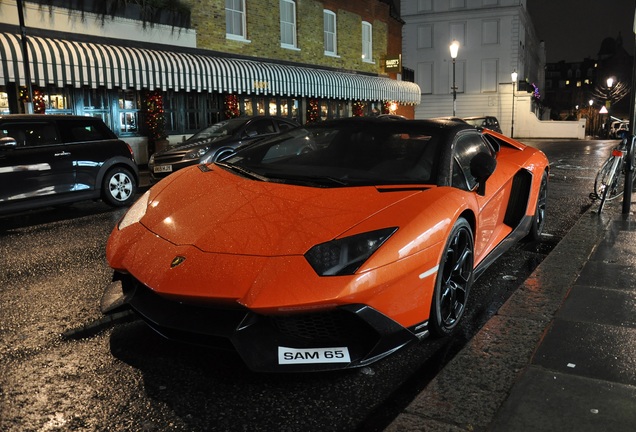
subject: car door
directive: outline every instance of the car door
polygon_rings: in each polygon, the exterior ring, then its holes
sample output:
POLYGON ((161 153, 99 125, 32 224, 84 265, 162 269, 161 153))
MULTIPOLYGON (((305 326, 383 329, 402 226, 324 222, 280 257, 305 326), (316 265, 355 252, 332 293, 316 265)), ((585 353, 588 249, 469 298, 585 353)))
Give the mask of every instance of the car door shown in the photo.
POLYGON ((0 124, 0 137, 13 137, 16 141, 16 146, 3 146, 0 150, 0 203, 64 193, 72 191, 75 183, 72 162, 70 156, 60 138, 54 120, 47 120, 43 115, 41 120, 27 121, 7 121, 0 124))
POLYGON ((470 162, 477 153, 487 153, 494 156, 494 150, 482 137, 480 133, 470 132, 458 135, 453 148, 452 186, 468 191, 470 199, 475 200, 478 211, 476 218, 476 228, 474 233, 475 249, 475 262, 478 263, 492 248, 496 244, 512 230, 503 223, 506 208, 505 195, 505 185, 502 181, 503 176, 499 176, 495 173, 486 181, 485 195, 481 196, 477 192, 477 180, 471 175, 470 162))

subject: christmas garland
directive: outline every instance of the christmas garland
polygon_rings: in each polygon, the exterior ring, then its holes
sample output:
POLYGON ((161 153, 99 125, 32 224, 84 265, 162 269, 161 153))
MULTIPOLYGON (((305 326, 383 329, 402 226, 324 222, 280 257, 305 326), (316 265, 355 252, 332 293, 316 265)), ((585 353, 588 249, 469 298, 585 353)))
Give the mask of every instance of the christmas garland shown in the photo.
POLYGON ((145 124, 148 134, 148 140, 153 142, 165 139, 167 136, 165 132, 165 121, 163 99, 161 92, 155 90, 146 93, 145 98, 145 110, 146 114, 145 119, 145 124))
MULTIPOLYGON (((44 96, 42 92, 37 89, 33 89, 33 112, 36 114, 45 114, 46 105, 44 101, 44 96)), ((19 97, 21 102, 29 102, 29 96, 26 88, 21 88, 19 97)))
POLYGON ((364 102, 360 101, 354 101, 352 105, 352 113, 354 117, 360 117, 364 115, 364 109, 366 105, 364 102))
POLYGON ((307 108, 307 123, 312 123, 318 121, 320 117, 319 106, 318 100, 314 99, 310 99, 307 108))
POLYGON ((239 101, 237 95, 231 94, 227 94, 224 99, 224 115, 226 119, 235 118, 240 116, 239 101))

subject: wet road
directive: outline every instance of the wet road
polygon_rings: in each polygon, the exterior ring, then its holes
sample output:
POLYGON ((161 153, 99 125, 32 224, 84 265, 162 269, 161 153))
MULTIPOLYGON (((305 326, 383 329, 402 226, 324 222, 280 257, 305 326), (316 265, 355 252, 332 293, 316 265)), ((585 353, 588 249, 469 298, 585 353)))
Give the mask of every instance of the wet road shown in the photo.
POLYGON ((530 142, 547 153, 552 165, 546 234, 541 244, 523 244, 507 253, 478 280, 471 293, 473 305, 460 334, 451 339, 429 340, 408 347, 370 367, 352 371, 300 375, 256 374, 246 369, 236 355, 168 342, 156 335, 138 320, 124 319, 116 325, 100 322, 99 298, 111 275, 104 258, 104 248, 109 232, 124 211, 114 211, 101 203, 82 203, 67 208, 46 210, 0 219, 0 431, 82 431, 109 430, 168 431, 173 430, 204 431, 366 431, 381 430, 492 315, 591 204, 588 197, 596 171, 614 143, 610 141, 530 142))

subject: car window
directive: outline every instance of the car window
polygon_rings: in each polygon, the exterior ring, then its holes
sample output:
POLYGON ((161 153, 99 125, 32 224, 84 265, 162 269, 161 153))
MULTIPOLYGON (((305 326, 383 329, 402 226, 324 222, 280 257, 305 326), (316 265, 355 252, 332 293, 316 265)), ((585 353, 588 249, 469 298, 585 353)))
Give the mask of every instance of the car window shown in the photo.
POLYGON ((60 127, 60 133, 64 142, 67 143, 104 140, 116 138, 115 137, 106 126, 98 122, 77 120, 59 120, 58 123, 60 127))
POLYGON ((31 147, 56 144, 61 142, 58 136, 55 125, 51 122, 20 122, 18 123, 6 123, 1 126, 0 132, 0 136, 5 137, 9 136, 15 139, 18 147, 31 147))
POLYGON ((277 121, 277 124, 280 132, 286 131, 295 127, 295 126, 289 123, 281 121, 277 121))
POLYGON ((475 155, 482 152, 492 155, 492 150, 479 134, 470 133, 472 134, 464 134, 459 136, 455 144, 453 152, 452 185, 463 190, 473 190, 477 183, 476 179, 472 176, 470 168, 470 162, 475 155))
POLYGON ((272 134, 276 132, 274 124, 271 119, 264 118, 262 119, 257 119, 251 122, 245 129, 244 136, 250 137, 263 135, 272 134))

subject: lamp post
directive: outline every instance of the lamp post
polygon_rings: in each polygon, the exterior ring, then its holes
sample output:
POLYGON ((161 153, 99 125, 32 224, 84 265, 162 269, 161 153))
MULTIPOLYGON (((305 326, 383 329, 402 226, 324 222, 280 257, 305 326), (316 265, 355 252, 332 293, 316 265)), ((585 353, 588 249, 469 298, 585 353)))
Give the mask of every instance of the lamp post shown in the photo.
POLYGON ((452 87, 453 95, 453 116, 457 115, 456 114, 456 93, 457 89, 456 84, 456 60, 458 53, 459 47, 459 43, 454 39, 450 46, 450 53, 452 60, 452 75, 453 83, 452 87))
POLYGON ((593 103, 595 102, 591 98, 588 102, 589 106, 588 115, 589 123, 588 125, 589 135, 592 136, 594 135, 594 129, 595 131, 592 115, 592 111, 593 103))
POLYGON ((512 86, 512 110, 511 131, 511 138, 515 137, 514 136, 514 122, 515 112, 514 108, 515 98, 515 87, 517 80, 518 75, 516 71, 511 72, 512 86))
POLYGON ((610 127, 611 123, 610 114, 609 110, 611 105, 611 88, 614 82, 614 78, 610 77, 606 79, 607 89, 607 98, 605 104, 607 114, 607 118, 605 122, 604 133, 605 131, 605 137, 609 139, 610 127))

